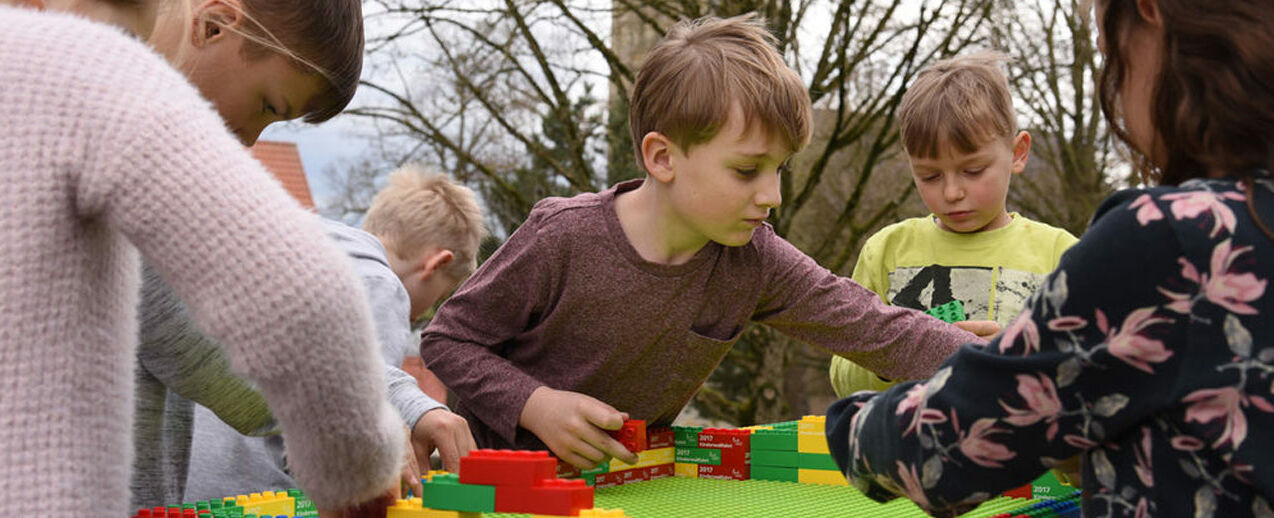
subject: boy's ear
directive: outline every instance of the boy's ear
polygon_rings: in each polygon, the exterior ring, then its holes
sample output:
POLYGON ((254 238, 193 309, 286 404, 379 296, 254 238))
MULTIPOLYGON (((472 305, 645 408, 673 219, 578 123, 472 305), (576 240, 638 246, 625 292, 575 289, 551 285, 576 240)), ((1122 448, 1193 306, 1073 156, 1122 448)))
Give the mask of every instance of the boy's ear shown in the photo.
POLYGON ((442 268, 451 263, 454 259, 454 254, 451 250, 443 249, 439 249, 429 253, 420 259, 418 266, 425 280, 427 279, 442 268))
POLYGON ((245 22, 245 15, 242 5, 239 0, 206 0, 193 7, 192 14, 193 27, 191 33, 191 43, 196 47, 202 47, 212 43, 228 35, 227 28, 238 28, 245 22))
POLYGON ((1156 27, 1162 27, 1163 21, 1158 6, 1158 0, 1136 0, 1137 10, 1144 22, 1156 27))
POLYGON ((1029 158, 1032 139, 1031 135, 1026 131, 1022 131, 1013 139, 1013 161, 1011 171, 1014 174, 1019 174, 1024 171, 1029 158))
POLYGON ((643 138, 641 144, 642 156, 646 171, 658 181, 667 183, 674 178, 674 170, 671 163, 675 145, 664 135, 658 132, 649 132, 643 138))

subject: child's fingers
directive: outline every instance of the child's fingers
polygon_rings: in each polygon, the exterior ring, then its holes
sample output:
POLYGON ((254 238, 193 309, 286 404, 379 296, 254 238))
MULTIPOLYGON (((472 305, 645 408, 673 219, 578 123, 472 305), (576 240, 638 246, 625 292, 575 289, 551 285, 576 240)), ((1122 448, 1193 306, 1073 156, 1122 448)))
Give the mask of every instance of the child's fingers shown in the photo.
POLYGON ((954 323, 957 327, 974 334, 983 339, 989 339, 1001 331, 1001 326, 997 323, 993 321, 962 321, 954 323))

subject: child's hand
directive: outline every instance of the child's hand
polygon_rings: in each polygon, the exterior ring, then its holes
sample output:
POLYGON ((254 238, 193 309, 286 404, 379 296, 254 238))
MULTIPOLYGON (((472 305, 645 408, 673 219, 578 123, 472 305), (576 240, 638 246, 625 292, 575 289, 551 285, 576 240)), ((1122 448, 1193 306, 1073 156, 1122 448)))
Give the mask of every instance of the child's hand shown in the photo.
POLYGON ((533 433, 544 442, 558 458, 580 469, 590 469, 613 457, 631 464, 637 462, 637 457, 603 430, 619 430, 628 416, 603 402, 583 394, 557 390, 542 386, 534 391, 526 402, 519 420, 519 425, 533 433))
POLYGON ((962 321, 952 324, 964 330, 974 334, 985 340, 989 340, 1001 331, 1001 326, 997 323, 993 321, 962 321))
POLYGON ((431 467, 428 461, 432 452, 436 448, 442 461, 443 469, 454 473, 459 471, 459 460, 477 447, 465 418, 441 408, 427 412, 420 417, 410 434, 414 453, 421 466, 431 467))
MULTIPOLYGON (((413 451, 412 431, 406 429, 407 433, 403 434, 407 441, 407 446, 404 451, 404 456, 401 477, 402 490, 405 491, 410 491, 412 495, 419 496, 422 494, 423 488, 421 480, 421 470, 417 461, 417 457, 413 451)), ((394 498, 401 498, 403 492, 399 491, 394 498)))

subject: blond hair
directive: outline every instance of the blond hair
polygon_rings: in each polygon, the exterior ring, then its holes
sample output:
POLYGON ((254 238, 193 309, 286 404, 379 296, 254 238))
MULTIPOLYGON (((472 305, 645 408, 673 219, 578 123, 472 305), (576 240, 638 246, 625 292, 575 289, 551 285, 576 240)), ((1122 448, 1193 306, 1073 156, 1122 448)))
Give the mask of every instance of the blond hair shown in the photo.
POLYGON ((808 94, 800 77, 786 65, 776 48, 776 40, 759 18, 749 14, 725 19, 709 17, 677 23, 649 53, 634 83, 630 107, 630 126, 638 165, 645 169, 640 143, 646 134, 654 131, 666 136, 685 151, 714 137, 727 120, 734 105, 741 107, 747 126, 759 118, 766 130, 779 132, 792 152, 798 151, 809 142, 811 110, 808 94))
POLYGON ((910 155, 923 158, 935 158, 944 148, 970 154, 993 139, 1011 137, 1017 133, 1016 118, 1007 79, 1001 67, 1010 59, 1001 52, 985 51, 936 62, 921 71, 906 92, 901 102, 898 115, 903 146, 910 155))
POLYGON ((472 190, 451 180, 443 174, 427 172, 419 167, 407 166, 390 174, 388 185, 375 196, 362 226, 364 230, 376 236, 401 259, 409 259, 433 246, 449 250, 455 255, 446 271, 458 280, 464 280, 476 269, 476 255, 482 240, 486 235, 482 211, 472 190))

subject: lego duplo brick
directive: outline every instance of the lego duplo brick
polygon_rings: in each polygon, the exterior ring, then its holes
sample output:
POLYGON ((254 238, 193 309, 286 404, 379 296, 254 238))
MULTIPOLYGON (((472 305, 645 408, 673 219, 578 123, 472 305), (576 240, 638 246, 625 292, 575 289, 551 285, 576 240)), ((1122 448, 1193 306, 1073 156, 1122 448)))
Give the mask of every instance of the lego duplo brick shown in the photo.
POLYGON ((945 322, 952 323, 966 320, 966 316, 962 302, 958 300, 929 309, 925 313, 945 322))
POLYGON ((671 427, 651 427, 647 429, 647 449, 657 449, 675 447, 675 435, 671 427))
POLYGON ((829 454, 825 433, 825 416, 805 416, 800 422, 798 426, 798 451, 805 453, 820 453, 829 454))
POLYGON ((839 470, 839 466, 835 462, 830 454, 814 453, 804 453, 798 452, 798 468, 807 469, 834 470, 839 470))
POLYGON ((654 480, 660 478, 670 477, 675 475, 675 468, 673 463, 668 463, 649 467, 648 469, 650 480, 654 480))
POLYGON ((698 465, 691 463, 674 463, 674 475, 678 477, 697 478, 698 476, 698 465))
POLYGON ((295 511, 295 499, 282 492, 265 491, 260 493, 252 493, 248 495, 238 495, 235 499, 235 506, 242 508, 244 514, 267 515, 292 515, 295 511))
POLYGON ((795 451, 785 451, 753 450, 751 456, 751 465, 756 466, 785 467, 795 468, 803 466, 799 466, 799 452, 795 451))
POLYGON ((705 449, 694 447, 676 447, 675 453, 674 462, 679 463, 710 465, 721 465, 722 451, 714 449, 705 449))
POLYGON ((544 479, 552 479, 557 477, 557 460, 544 451, 524 451, 477 449, 460 459, 459 482, 463 484, 494 485, 521 485, 528 486, 544 479))
POLYGON ((678 448, 690 448, 697 447, 698 443, 698 438, 699 432, 704 428, 698 427, 691 427, 673 426, 674 438, 674 446, 678 448))
MULTIPOLYGON (((629 518, 622 509, 592 509, 582 510, 579 515, 579 518, 629 518)), ((535 518, 542 518, 540 517, 532 517, 535 518)))
POLYGON ((610 461, 608 471, 612 472, 625 470, 671 463, 675 462, 675 448, 671 447, 656 449, 648 449, 638 454, 638 462, 634 464, 628 464, 616 459, 610 461))
POLYGON ((607 432, 631 452, 638 453, 647 449, 647 435, 646 424, 644 420, 628 419, 623 422, 621 430, 607 432))
POLYGON ((586 485, 583 480, 555 479, 545 479, 531 486, 497 486, 495 497, 495 512, 508 513, 528 513, 554 515, 576 515, 583 509, 593 508, 594 490, 586 485))
POLYGON ((457 475, 452 474, 434 476, 429 482, 423 484, 422 499, 422 506, 430 508, 448 510, 476 512, 490 512, 494 511, 495 485, 476 485, 460 483, 457 475))
POLYGON ((386 518, 480 518, 482 513, 472 512, 464 512, 452 510, 445 510, 424 508, 421 499, 416 498, 414 499, 400 499, 392 506, 387 509, 386 518))
POLYGON ((601 474, 597 475, 594 480, 594 488, 602 488, 639 482, 644 482, 650 480, 650 468, 637 468, 628 470, 601 474))
POLYGON ((840 471, 834 470, 802 469, 798 469, 798 481, 803 484, 813 484, 839 486, 849 486, 848 481, 840 471))
POLYGON ((751 431, 738 429, 707 428, 700 432, 698 447, 702 449, 714 449, 722 451, 720 465, 735 465, 748 464, 750 457, 750 447, 749 449, 751 431))
POLYGON ((721 465, 717 466, 707 465, 698 465, 698 478, 711 479, 748 480, 750 477, 750 467, 746 465, 721 465))
POLYGON ((759 450, 782 451, 798 451, 798 433, 795 429, 787 430, 754 430, 750 440, 750 447, 754 452, 759 450))
POLYGON ((787 482, 791 482, 795 483, 799 482, 798 468, 794 467, 785 467, 765 466, 753 464, 750 468, 750 478, 756 480, 766 480, 787 482))

